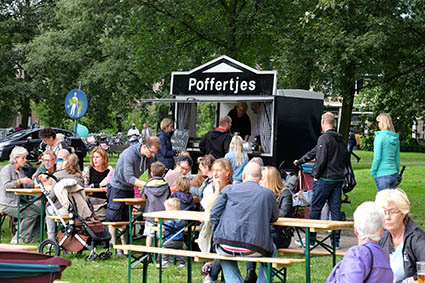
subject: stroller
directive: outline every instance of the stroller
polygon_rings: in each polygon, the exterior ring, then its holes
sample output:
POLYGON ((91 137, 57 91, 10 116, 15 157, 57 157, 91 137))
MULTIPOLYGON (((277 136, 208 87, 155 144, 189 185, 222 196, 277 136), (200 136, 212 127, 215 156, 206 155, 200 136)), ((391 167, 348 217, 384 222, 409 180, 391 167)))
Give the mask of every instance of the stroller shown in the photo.
POLYGON ((313 189, 313 182, 314 180, 311 174, 315 163, 307 163, 300 165, 298 173, 292 169, 282 169, 283 162, 279 167, 279 169, 282 179, 282 183, 292 191, 293 197, 294 217, 301 218, 309 218, 309 214, 310 204, 312 199, 313 189))
MULTIPOLYGON (((55 205, 52 200, 49 193, 37 177, 36 180, 50 205, 55 213, 59 218, 62 227, 60 231, 57 235, 57 241, 49 239, 44 240, 40 245, 39 252, 45 254, 59 256, 61 248, 66 252, 74 252, 80 256, 85 248, 91 252, 83 258, 87 261, 92 261, 99 257, 101 259, 106 260, 113 254, 109 250, 109 243, 111 236, 100 221, 95 218, 91 217, 83 219, 78 212, 77 205, 75 199, 78 195, 72 197, 69 201, 68 213, 69 219, 68 223, 67 223, 59 210, 55 205), (101 245, 103 242, 107 250, 99 254, 96 253, 96 247, 101 245)), ((56 181, 58 180, 50 173, 41 173, 48 176, 56 181)), ((84 191, 79 193, 84 193, 84 191)))

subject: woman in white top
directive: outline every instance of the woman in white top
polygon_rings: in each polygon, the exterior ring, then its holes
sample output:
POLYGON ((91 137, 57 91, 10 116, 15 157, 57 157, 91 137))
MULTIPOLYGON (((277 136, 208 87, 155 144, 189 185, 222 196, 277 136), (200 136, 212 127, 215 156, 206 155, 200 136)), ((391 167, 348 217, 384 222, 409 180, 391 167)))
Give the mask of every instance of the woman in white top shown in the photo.
POLYGON ((223 158, 215 160, 212 166, 212 171, 213 181, 205 189, 203 193, 203 197, 201 201, 201 206, 205 211, 209 212, 214 203, 214 202, 218 195, 223 189, 226 186, 233 183, 233 169, 232 165, 229 160, 223 158))

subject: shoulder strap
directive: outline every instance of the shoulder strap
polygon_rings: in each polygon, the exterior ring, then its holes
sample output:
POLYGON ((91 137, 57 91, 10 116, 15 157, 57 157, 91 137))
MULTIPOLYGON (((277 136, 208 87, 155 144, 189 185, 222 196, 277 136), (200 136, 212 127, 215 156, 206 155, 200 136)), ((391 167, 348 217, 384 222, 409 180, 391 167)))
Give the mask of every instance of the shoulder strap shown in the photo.
POLYGON ((371 250, 368 246, 365 245, 365 246, 368 250, 370 254, 371 258, 371 265, 370 270, 367 276, 363 282, 367 282, 371 275, 373 268, 374 261, 373 254, 371 250))

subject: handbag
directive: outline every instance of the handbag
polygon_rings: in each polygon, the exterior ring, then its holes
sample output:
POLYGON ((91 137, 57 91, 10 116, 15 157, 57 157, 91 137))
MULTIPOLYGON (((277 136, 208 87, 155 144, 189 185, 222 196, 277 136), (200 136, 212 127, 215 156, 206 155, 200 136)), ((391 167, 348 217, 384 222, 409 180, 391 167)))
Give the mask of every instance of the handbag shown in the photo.
POLYGON ((348 160, 346 163, 344 170, 344 179, 342 187, 343 193, 347 193, 352 191, 356 185, 356 182, 354 173, 351 165, 351 161, 348 160))
POLYGON ((198 243, 199 249, 203 252, 208 253, 211 251, 212 241, 212 237, 213 233, 212 228, 210 221, 205 221, 202 226, 199 233, 198 239, 198 243))

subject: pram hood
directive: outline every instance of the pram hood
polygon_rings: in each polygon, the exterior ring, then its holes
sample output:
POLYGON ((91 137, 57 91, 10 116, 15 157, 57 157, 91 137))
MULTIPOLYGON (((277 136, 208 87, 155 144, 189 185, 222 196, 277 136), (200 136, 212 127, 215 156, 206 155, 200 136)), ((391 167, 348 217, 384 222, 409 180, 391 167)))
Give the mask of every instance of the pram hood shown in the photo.
POLYGON ((53 189, 54 193, 57 197, 62 206, 67 210, 69 209, 70 201, 74 201, 79 215, 84 219, 91 216, 91 212, 87 203, 84 189, 82 186, 78 185, 76 180, 71 178, 65 178, 56 183, 53 189))

